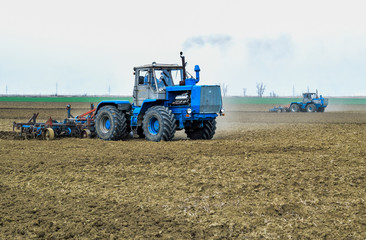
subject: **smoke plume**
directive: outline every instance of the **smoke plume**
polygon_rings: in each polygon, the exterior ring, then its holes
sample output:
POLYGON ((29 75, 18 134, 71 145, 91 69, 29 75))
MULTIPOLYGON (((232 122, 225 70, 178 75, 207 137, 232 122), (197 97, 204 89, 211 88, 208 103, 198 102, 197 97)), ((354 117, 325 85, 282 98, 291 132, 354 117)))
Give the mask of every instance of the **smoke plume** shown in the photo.
POLYGON ((224 47, 228 45, 232 42, 232 37, 229 35, 211 35, 207 36, 197 36, 187 39, 183 44, 183 48, 186 50, 196 47, 203 47, 206 45, 216 46, 220 47, 224 47))

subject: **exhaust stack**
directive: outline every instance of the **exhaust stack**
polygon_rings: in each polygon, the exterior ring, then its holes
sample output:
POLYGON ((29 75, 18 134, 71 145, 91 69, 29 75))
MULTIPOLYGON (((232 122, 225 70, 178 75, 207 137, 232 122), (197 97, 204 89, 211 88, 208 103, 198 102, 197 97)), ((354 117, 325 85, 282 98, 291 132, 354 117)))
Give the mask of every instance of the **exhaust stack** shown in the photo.
POLYGON ((180 52, 180 56, 182 60, 183 74, 183 79, 184 80, 180 81, 180 85, 185 85, 186 76, 186 72, 185 65, 186 67, 185 58, 183 55, 183 52, 180 52))

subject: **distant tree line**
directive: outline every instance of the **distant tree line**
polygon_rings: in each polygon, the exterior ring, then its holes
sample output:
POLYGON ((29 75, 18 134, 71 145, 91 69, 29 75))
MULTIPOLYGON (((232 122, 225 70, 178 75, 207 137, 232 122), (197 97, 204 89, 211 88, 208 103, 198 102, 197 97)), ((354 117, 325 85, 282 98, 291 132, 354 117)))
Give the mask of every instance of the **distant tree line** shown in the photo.
MULTIPOLYGON (((259 97, 263 97, 266 89, 266 85, 262 82, 260 83, 256 83, 257 96, 259 97)), ((227 96, 228 84, 224 83, 221 83, 220 85, 223 97, 225 97, 227 96)), ((269 94, 270 97, 278 97, 280 96, 273 91, 272 90, 269 94)), ((246 97, 247 95, 247 88, 243 88, 243 96, 246 97)))

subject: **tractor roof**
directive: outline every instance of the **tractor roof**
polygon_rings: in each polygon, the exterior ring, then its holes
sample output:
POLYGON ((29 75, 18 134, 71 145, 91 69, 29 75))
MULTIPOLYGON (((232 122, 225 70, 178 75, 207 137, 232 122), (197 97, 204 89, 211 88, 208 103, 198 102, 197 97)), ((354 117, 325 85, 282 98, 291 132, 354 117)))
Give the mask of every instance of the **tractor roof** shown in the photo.
POLYGON ((143 66, 134 67, 134 70, 139 69, 153 68, 156 69, 183 69, 183 67, 177 64, 167 64, 155 63, 155 62, 151 64, 141 65, 143 66))

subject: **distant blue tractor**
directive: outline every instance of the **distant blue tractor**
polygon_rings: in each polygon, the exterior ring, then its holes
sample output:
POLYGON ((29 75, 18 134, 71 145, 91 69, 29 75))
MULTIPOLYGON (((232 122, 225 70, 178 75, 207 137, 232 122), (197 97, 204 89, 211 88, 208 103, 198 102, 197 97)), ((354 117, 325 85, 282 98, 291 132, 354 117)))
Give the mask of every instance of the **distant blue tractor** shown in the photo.
POLYGON ((328 100, 327 98, 323 98, 322 95, 318 96, 318 93, 303 93, 303 98, 302 102, 292 102, 289 109, 290 112, 324 112, 324 111, 328 104, 328 100))
POLYGON ((119 140, 127 138, 131 132, 135 132, 140 138, 145 138, 151 141, 171 141, 176 131, 184 129, 189 139, 212 139, 215 133, 216 127, 216 116, 224 114, 222 103, 221 90, 219 85, 196 85, 200 79, 199 75, 200 69, 198 65, 195 66, 196 77, 191 76, 185 69, 185 59, 181 51, 182 66, 175 64, 158 64, 154 62, 150 64, 134 68, 135 82, 133 93, 133 105, 128 101, 103 101, 99 103, 96 110, 95 125, 95 131, 98 137, 105 140, 119 140))

